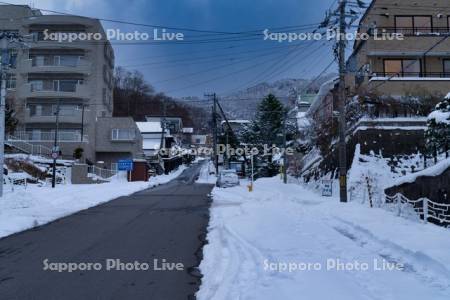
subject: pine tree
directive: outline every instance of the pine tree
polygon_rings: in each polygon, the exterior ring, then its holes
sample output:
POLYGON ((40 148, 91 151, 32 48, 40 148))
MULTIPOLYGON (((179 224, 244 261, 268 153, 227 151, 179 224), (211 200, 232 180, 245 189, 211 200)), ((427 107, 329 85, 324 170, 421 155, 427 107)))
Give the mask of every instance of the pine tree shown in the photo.
POLYGON ((245 132, 247 142, 256 145, 270 145, 274 144, 279 145, 283 139, 279 137, 282 132, 284 113, 284 108, 281 102, 273 95, 269 93, 261 102, 258 106, 255 118, 245 132))
POLYGON ((438 103, 434 111, 428 116, 427 127, 428 127, 425 134, 426 140, 427 152, 431 154, 436 159, 438 153, 446 152, 446 157, 448 157, 449 144, 450 140, 450 97, 446 97, 444 100, 438 103))
POLYGON ((258 148, 259 154, 255 159, 264 167, 259 172, 267 176, 272 176, 277 174, 279 166, 276 165, 272 160, 272 155, 263 156, 265 150, 271 149, 272 145, 279 147, 281 147, 283 140, 283 121, 285 113, 285 110, 282 103, 273 95, 269 93, 261 102, 258 106, 255 118, 245 130, 242 135, 245 142, 253 147, 258 148))

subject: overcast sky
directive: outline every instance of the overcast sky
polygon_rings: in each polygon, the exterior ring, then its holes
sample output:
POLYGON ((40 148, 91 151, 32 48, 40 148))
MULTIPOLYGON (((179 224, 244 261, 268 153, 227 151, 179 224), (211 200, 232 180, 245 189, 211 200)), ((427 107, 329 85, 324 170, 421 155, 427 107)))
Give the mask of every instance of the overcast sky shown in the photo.
MULTIPOLYGON (((165 26, 224 32, 237 32, 257 30, 260 35, 225 35, 175 30, 167 30, 172 33, 183 32, 185 44, 170 42, 154 45, 153 41, 137 44, 125 45, 121 42, 113 42, 116 58, 116 64, 141 71, 157 91, 162 91, 174 96, 199 96, 212 91, 224 94, 263 81, 272 81, 283 78, 311 78, 325 68, 332 60, 331 45, 321 42, 279 43, 275 41, 263 40, 262 29, 318 23, 323 20, 326 10, 336 1, 330 0, 150 0, 95 0, 45 0, 25 1, 15 0, 9 2, 21 4, 30 4, 34 7, 93 17, 165 26)), ((153 36, 153 29, 148 27, 125 25, 109 22, 103 22, 105 29, 118 29, 124 32, 146 32, 153 36)), ((282 30, 288 32, 312 31, 313 27, 304 29, 290 28, 282 30)))

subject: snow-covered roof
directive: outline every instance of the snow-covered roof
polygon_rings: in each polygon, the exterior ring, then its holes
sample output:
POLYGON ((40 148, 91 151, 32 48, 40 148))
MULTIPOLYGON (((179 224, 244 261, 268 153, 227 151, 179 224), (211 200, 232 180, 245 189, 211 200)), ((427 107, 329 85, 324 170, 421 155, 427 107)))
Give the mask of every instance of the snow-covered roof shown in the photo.
POLYGON ((148 122, 136 122, 136 124, 140 132, 143 133, 162 132, 162 130, 161 123, 156 121, 150 121, 148 122))
POLYGON ((311 104, 310 108, 308 110, 307 114, 310 114, 320 107, 320 105, 325 98, 331 90, 335 87, 336 83, 338 83, 339 79, 339 77, 334 77, 334 78, 322 84, 317 95, 314 100, 311 104))
POLYGON ((405 183, 411 183, 415 181, 418 177, 425 176, 438 176, 445 172, 446 170, 450 168, 450 158, 444 160, 439 162, 435 165, 433 166, 416 173, 409 174, 405 176, 400 177, 394 181, 391 187, 396 186, 398 186, 405 183))
MULTIPOLYGON (((228 120, 229 123, 244 124, 248 124, 251 122, 248 120, 228 120)), ((227 122, 224 120, 220 123, 223 124, 227 122)))
POLYGON ((144 139, 143 142, 143 149, 146 150, 156 150, 160 148, 161 139, 154 138, 152 139, 144 139))

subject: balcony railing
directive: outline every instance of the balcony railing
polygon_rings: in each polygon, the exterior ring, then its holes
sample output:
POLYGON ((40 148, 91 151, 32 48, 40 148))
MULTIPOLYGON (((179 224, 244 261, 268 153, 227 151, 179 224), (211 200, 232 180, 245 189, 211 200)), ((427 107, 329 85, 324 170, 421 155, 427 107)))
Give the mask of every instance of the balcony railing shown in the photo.
MULTIPOLYGON (((30 141, 50 142, 54 141, 55 137, 55 132, 21 132, 14 132, 14 136, 17 140, 30 141)), ((88 136, 83 134, 83 141, 81 138, 81 134, 73 132, 58 132, 58 141, 63 142, 81 142, 79 141, 88 142, 88 136)))
POLYGON ((59 72, 57 73, 66 72, 85 73, 89 73, 91 68, 91 63, 84 59, 82 59, 74 63, 69 63, 59 62, 61 63, 49 62, 39 63, 30 59, 25 59, 20 62, 20 66, 21 72, 25 73, 36 72, 59 72))
POLYGON ((369 77, 397 77, 428 78, 450 78, 450 72, 402 72, 398 73, 392 72, 375 72, 369 77))
POLYGON ((19 91, 22 97, 67 97, 84 98, 88 98, 90 93, 88 88, 86 84, 82 84, 64 85, 57 88, 51 85, 43 86, 28 83, 20 86, 19 91))
MULTIPOLYGON (((382 34, 384 32, 390 34, 396 33, 400 33, 406 36, 414 36, 429 35, 446 34, 450 33, 450 29, 447 27, 413 27, 415 28, 409 27, 377 27, 376 29, 378 34, 382 34)), ((373 34, 374 33, 373 29, 369 30, 369 34, 373 34)))
MULTIPOLYGON (((43 112, 39 113, 31 113, 30 109, 26 109, 25 120, 28 123, 54 123, 56 117, 54 112, 46 113, 43 112)), ((73 110, 62 113, 59 114, 59 123, 70 123, 81 124, 82 114, 81 110, 76 110, 78 109, 73 108, 73 110)))

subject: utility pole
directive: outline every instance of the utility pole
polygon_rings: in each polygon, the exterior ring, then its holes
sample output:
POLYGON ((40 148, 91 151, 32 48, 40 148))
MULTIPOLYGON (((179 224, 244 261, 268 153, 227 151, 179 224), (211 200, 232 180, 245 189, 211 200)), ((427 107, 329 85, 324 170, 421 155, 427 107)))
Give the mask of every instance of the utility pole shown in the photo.
POLYGON ((345 75, 346 71, 345 52, 346 43, 345 39, 346 25, 346 0, 341 0, 339 6, 339 23, 338 46, 339 74, 338 104, 339 118, 339 175, 340 197, 340 202, 347 202, 347 166, 346 143, 345 139, 346 131, 346 106, 345 75))
POLYGON ((286 184, 287 184, 287 156, 286 152, 287 146, 287 138, 286 136, 287 132, 286 128, 287 124, 286 125, 287 114, 287 110, 284 114, 283 123, 283 165, 283 183, 286 184))
POLYGON ((84 130, 84 124, 85 110, 85 106, 86 105, 82 104, 82 108, 81 123, 81 139, 80 137, 81 142, 83 142, 84 130))
POLYGON ((225 155, 227 165, 227 169, 230 169, 230 159, 228 151, 229 149, 229 131, 227 127, 226 132, 226 139, 225 146, 226 144, 225 155))
POLYGON ((55 114, 55 126, 54 145, 52 151, 53 164, 52 173, 52 188, 55 188, 56 184, 56 162, 59 155, 58 139, 59 129, 59 123, 60 105, 60 101, 58 98, 57 106, 55 114))
POLYGON ((5 127, 5 116, 6 94, 6 69, 9 63, 8 46, 9 41, 6 36, 2 36, 0 40, 1 46, 1 81, 0 104, 0 164, 1 168, 0 177, 0 197, 4 196, 3 195, 4 171, 3 164, 4 166, 4 149, 5 127))
POLYGON ((208 94, 205 96, 209 97, 212 97, 213 99, 212 115, 213 131, 213 151, 215 167, 216 175, 218 174, 218 161, 217 142, 217 101, 216 94, 214 93, 212 94, 208 94))
MULTIPOLYGON (((163 116, 161 122, 162 132, 160 144, 160 150, 163 149, 163 146, 165 149, 165 140, 166 122, 166 101, 164 98, 162 104, 163 105, 162 110, 163 116)), ((163 153, 166 154, 164 148, 164 151, 163 153)))

